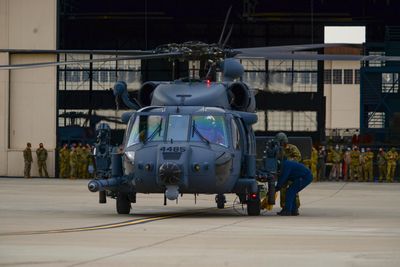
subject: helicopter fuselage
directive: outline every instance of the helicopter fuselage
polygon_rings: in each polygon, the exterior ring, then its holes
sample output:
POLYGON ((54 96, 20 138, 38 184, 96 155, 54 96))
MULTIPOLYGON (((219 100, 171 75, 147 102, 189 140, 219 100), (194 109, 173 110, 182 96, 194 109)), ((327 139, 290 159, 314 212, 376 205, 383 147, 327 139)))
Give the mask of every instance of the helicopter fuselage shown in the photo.
POLYGON ((243 139, 246 132, 239 116, 230 110, 213 107, 189 106, 169 106, 165 107, 147 107, 135 113, 129 121, 124 142, 124 151, 123 164, 124 174, 131 177, 136 192, 147 193, 162 193, 168 190, 178 193, 192 193, 219 194, 232 192, 239 178, 246 178, 243 169, 245 165, 245 146, 249 146, 248 141, 243 139))

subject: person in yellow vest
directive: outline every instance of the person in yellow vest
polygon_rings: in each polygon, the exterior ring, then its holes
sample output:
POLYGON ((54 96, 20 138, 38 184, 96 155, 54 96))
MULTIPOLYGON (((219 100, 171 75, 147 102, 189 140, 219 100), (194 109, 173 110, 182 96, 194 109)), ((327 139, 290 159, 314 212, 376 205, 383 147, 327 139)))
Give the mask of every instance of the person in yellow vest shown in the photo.
POLYGON ((350 165, 350 181, 356 181, 360 179, 360 151, 359 151, 357 146, 354 146, 352 151, 350 153, 350 160, 351 158, 350 165))
MULTIPOLYGON (((275 140, 279 142, 283 149, 283 153, 282 158, 298 162, 302 161, 301 160, 301 153, 297 146, 288 143, 288 139, 285 133, 281 132, 275 136, 275 140)), ((286 191, 289 185, 285 184, 286 185, 283 185, 280 191, 280 204, 281 208, 284 208, 285 204, 286 196, 286 191)), ((296 196, 296 202, 297 210, 300 206, 300 200, 298 194, 296 196)))
POLYGON ((62 178, 66 178, 70 177, 70 151, 67 144, 64 144, 63 148, 60 149, 59 154, 59 158, 60 176, 62 178))
POLYGON ((386 153, 383 148, 379 148, 378 154, 377 157, 377 161, 379 173, 379 182, 382 182, 385 178, 386 180, 387 174, 387 166, 386 153))
POLYGON ((388 151, 386 155, 387 161, 387 182, 393 182, 396 168, 396 163, 399 158, 399 156, 394 147, 392 147, 390 151, 388 151))
POLYGON ((337 145, 336 144, 335 149, 331 149, 331 154, 332 168, 329 176, 331 180, 332 179, 334 178, 337 182, 339 180, 340 174, 340 165, 342 160, 342 156, 339 145, 337 145))
POLYGON ((317 174, 317 169, 318 157, 318 153, 317 149, 313 146, 312 148, 311 159, 311 171, 314 178, 314 182, 317 181, 318 181, 317 174))
POLYGON ((24 177, 27 178, 31 178, 31 173, 30 175, 31 168, 31 164, 33 160, 32 158, 31 143, 29 143, 28 141, 27 146, 23 152, 24 162, 25 163, 24 168, 24 177))
POLYGON ((364 162, 364 167, 363 165, 364 173, 364 181, 369 182, 367 181, 372 182, 374 181, 373 172, 373 161, 374 155, 370 148, 367 148, 363 158, 364 162))
POLYGON ((318 180, 320 181, 325 180, 326 170, 326 161, 327 153, 324 146, 320 146, 319 148, 318 155, 317 170, 318 168, 318 180))
POLYGON ((36 151, 37 158, 38 162, 38 168, 40 177, 44 177, 48 178, 49 176, 47 171, 47 167, 46 163, 48 156, 47 150, 44 147, 43 143, 41 143, 40 142, 39 147, 36 151))

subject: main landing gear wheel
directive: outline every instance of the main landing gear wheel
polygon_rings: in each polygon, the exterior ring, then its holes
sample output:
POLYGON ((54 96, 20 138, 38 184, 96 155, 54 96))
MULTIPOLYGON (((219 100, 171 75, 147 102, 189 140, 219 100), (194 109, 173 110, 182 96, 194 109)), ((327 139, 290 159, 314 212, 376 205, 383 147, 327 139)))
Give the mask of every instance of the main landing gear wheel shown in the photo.
POLYGON ((127 193, 119 192, 118 192, 116 200, 116 207, 118 214, 129 214, 130 212, 131 206, 131 202, 129 198, 127 193))
POLYGON ((260 215, 261 206, 260 201, 260 195, 258 191, 257 193, 253 193, 248 195, 247 204, 247 212, 249 216, 256 216, 260 215))
POLYGON ((225 208, 226 198, 224 194, 217 194, 215 198, 215 200, 217 204, 217 208, 219 209, 223 209, 225 208))

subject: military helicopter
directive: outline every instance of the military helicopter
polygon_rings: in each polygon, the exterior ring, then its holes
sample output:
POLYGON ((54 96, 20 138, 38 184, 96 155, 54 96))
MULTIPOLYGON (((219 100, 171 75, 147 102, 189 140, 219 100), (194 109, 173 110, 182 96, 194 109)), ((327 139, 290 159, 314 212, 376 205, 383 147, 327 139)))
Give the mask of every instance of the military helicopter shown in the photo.
MULTIPOLYGON (((149 51, 120 51, 118 57, 62 62, 51 62, 0 66, 0 70, 53 66, 92 62, 98 62, 122 60, 167 58, 171 60, 187 60, 198 59, 207 60, 209 69, 206 76, 201 79, 183 78, 160 82, 146 81, 139 90, 138 99, 130 100, 125 81, 118 81, 114 86, 114 95, 121 98, 132 111, 124 113, 122 119, 127 125, 122 146, 117 148, 110 147, 110 128, 102 122, 97 127, 97 141, 95 154, 97 169, 97 178, 88 182, 88 189, 92 192, 99 192, 99 203, 105 203, 108 196, 116 199, 116 209, 119 214, 128 214, 131 210, 131 204, 136 202, 136 193, 164 193, 164 205, 168 200, 176 200, 181 196, 188 194, 215 194, 217 207, 225 208, 225 194, 232 193, 238 195, 240 202, 247 205, 247 212, 249 216, 260 215, 260 192, 257 179, 268 183, 268 195, 270 200, 274 194, 274 179, 276 179, 276 164, 267 161, 262 170, 256 168, 256 141, 252 126, 257 120, 254 92, 249 86, 240 80, 244 70, 238 59, 255 57, 267 59, 296 60, 390 60, 399 61, 400 57, 341 55, 328 55, 312 53, 294 53, 300 51, 315 50, 344 44, 318 44, 235 49, 225 47, 231 31, 223 39, 226 24, 226 20, 219 41, 215 44, 208 44, 201 42, 188 42, 181 44, 166 44, 149 51), (217 69, 222 71, 222 81, 218 82, 212 79, 217 69)), ((274 148, 266 154, 275 157, 274 148)), ((55 53, 63 53, 67 51, 59 50, 55 53)), ((104 50, 97 53, 103 54, 104 50)))

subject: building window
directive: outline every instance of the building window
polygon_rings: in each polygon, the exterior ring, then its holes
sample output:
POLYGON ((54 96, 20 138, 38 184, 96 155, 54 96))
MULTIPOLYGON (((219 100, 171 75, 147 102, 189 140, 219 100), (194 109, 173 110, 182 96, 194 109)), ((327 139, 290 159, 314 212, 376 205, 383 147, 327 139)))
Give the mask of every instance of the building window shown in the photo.
POLYGON ((397 73, 382 73, 382 92, 385 93, 397 93, 399 88, 399 74, 397 73))
POLYGON ((268 72, 266 89, 271 91, 286 92, 317 92, 317 72, 318 66, 317 61, 303 60, 287 61, 289 60, 268 60, 268 72))
POLYGON ((385 113, 383 112, 368 112, 368 128, 385 128, 385 113))
POLYGON ((333 84, 342 84, 342 69, 333 69, 332 74, 333 77, 332 78, 333 84))
POLYGON ((344 85, 345 84, 353 84, 353 70, 351 69, 344 69, 343 74, 344 85))
POLYGON ((356 84, 360 84, 360 70, 356 69, 358 70, 355 70, 355 79, 354 83, 356 84))
POLYGON ((295 131, 312 132, 317 131, 317 113, 314 111, 267 111, 267 131, 295 131))
POLYGON ((266 131, 265 116, 265 111, 260 111, 258 112, 257 113, 258 119, 257 123, 253 124, 252 128, 253 128, 254 131, 266 131))
POLYGON ((290 111, 267 111, 267 125, 268 131, 291 131, 292 129, 291 123, 292 119, 292 112, 290 111))
POLYGON ((250 87, 259 89, 263 89, 266 88, 266 61, 263 59, 243 59, 241 62, 245 70, 245 71, 242 78, 243 82, 247 83, 250 87))
POLYGON ((300 111, 296 112, 293 112, 293 131, 301 131, 310 132, 317 131, 317 113, 314 111, 300 111))
POLYGON ((324 70, 324 84, 331 84, 332 82, 332 73, 330 69, 328 70, 324 70))

